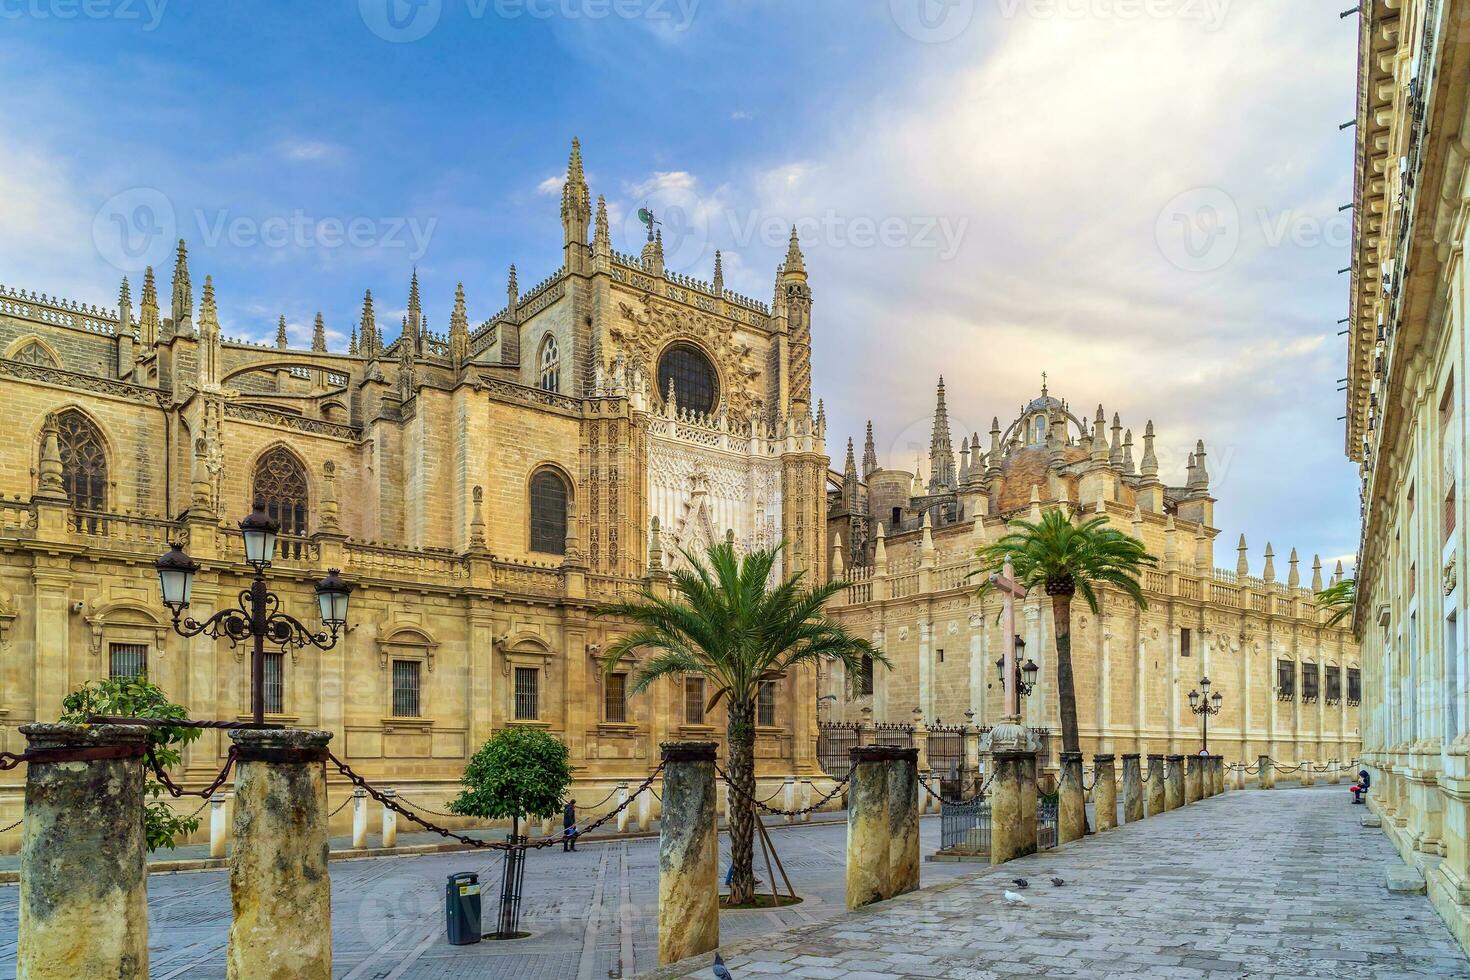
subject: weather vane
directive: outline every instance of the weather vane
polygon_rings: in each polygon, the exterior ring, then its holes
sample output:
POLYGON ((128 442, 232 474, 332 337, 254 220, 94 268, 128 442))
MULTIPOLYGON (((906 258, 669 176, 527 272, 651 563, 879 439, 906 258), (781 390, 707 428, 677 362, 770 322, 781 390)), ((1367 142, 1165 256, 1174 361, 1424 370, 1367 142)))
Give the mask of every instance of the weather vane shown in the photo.
POLYGON ((654 226, 662 223, 655 219, 654 213, 646 207, 639 208, 638 215, 639 220, 646 226, 648 241, 653 242, 655 237, 654 226))

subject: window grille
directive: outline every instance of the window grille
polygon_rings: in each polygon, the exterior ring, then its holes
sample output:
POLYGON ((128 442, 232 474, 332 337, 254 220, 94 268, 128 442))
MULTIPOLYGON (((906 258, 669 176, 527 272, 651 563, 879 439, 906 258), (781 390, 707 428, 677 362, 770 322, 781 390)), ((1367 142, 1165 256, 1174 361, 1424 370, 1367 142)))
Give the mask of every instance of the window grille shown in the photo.
POLYGON ((757 701, 757 724, 761 726, 774 726, 776 722, 776 686, 774 681, 765 681, 759 686, 757 701))
POLYGON ((420 661, 396 660, 393 663, 392 678, 392 716, 397 717, 420 717, 420 675, 421 665, 420 661))
POLYGON ((865 696, 872 695, 874 691, 874 667, 872 657, 866 654, 862 657, 859 681, 859 694, 865 696))
POLYGON ((1302 697, 1303 703, 1315 703, 1319 696, 1319 677, 1316 663, 1304 663, 1302 667, 1302 697))
POLYGON ((564 480, 557 473, 544 468, 533 476, 530 489, 530 551, 561 555, 566 550, 568 489, 564 480))
POLYGON ((109 668, 109 678, 134 678, 147 679, 147 648, 144 644, 114 643, 110 645, 109 668))
POLYGON ((516 667, 514 679, 514 716, 516 720, 539 720, 539 669, 532 667, 516 667))
POLYGON ((1277 684, 1279 700, 1294 700, 1296 692, 1296 667, 1295 662, 1286 660, 1278 660, 1278 679, 1277 684))
POLYGON ((684 683, 685 705, 685 723, 689 725, 703 725, 705 721, 705 694, 705 679, 701 677, 686 677, 684 683))
POLYGON ((280 652, 266 652, 264 656, 264 682, 263 686, 264 702, 265 713, 280 714, 284 713, 284 654, 280 652))
POLYGON ((626 700, 626 691, 627 673, 614 673, 606 676, 604 694, 604 714, 606 722, 623 723, 627 721, 626 700))
POLYGON ((1347 673, 1347 699, 1349 705, 1359 705, 1361 698, 1361 676, 1359 668, 1348 668, 1347 673))
POLYGON ((1335 704, 1339 702, 1342 696, 1341 671, 1339 667, 1334 665, 1327 665, 1325 669, 1325 696, 1328 704, 1335 704))

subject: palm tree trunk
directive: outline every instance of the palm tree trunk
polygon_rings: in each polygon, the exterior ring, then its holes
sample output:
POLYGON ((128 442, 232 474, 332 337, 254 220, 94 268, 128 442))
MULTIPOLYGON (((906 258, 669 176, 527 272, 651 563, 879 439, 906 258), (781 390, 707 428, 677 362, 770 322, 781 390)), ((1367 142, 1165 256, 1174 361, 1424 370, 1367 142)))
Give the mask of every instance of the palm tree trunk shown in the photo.
POLYGON ((734 905, 748 904, 754 901, 753 845, 755 809, 750 800, 755 797, 753 708, 750 702, 730 700, 728 707, 727 737, 729 752, 729 774, 735 785, 729 796, 729 824, 733 873, 730 882, 730 902, 734 905))
POLYGON ((1070 642, 1070 613, 1071 595, 1052 595, 1057 661, 1057 681, 1062 739, 1062 750, 1068 752, 1080 752, 1077 711, 1070 642))

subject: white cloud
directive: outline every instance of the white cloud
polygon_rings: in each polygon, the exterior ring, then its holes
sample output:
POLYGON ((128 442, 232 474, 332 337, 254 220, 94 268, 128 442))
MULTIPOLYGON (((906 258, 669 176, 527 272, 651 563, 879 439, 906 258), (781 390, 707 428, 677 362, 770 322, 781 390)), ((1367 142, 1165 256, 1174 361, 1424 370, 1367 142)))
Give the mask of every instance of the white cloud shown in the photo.
POLYGON ((537 194, 546 196, 559 195, 565 182, 565 175, 558 174, 546 178, 539 182, 537 186, 537 194))
POLYGON ((304 139, 289 139, 281 142, 278 146, 278 152, 284 159, 294 162, 315 162, 337 157, 341 152, 341 148, 327 141, 304 139))

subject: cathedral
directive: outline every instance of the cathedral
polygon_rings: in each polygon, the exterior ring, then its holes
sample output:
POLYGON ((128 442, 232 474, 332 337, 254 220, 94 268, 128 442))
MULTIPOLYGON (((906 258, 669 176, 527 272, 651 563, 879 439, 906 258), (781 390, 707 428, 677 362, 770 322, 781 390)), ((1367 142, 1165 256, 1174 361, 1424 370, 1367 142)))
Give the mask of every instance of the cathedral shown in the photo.
MULTIPOLYGON (((347 630, 331 650, 271 651, 264 686, 268 721, 332 731, 334 751, 372 780, 437 810, 454 794, 467 758, 493 732, 511 724, 547 728, 569 745, 580 797, 597 799, 620 781, 642 779, 666 739, 723 738, 724 720, 696 677, 633 694, 628 673, 603 673, 599 655, 622 626, 592 615, 596 604, 663 581, 681 553, 730 536, 744 549, 786 542, 785 570, 827 575, 824 417, 811 395, 812 296, 795 231, 768 304, 725 289, 718 252, 708 282, 664 269, 662 236, 651 231, 636 254, 614 250, 602 197, 594 204, 574 140, 560 200, 563 248, 552 272, 524 291, 511 265, 500 310, 472 318, 475 283, 446 298, 448 332, 433 332, 416 274, 405 271, 407 312, 398 325, 382 323, 368 290, 348 350, 329 350, 320 313, 309 350, 290 346, 282 317, 273 346, 222 337, 219 314, 230 287, 194 270, 181 240, 166 297, 151 267, 138 285, 123 279, 115 310, 0 286, 0 391, 12 429, 0 454, 0 749, 22 751, 21 724, 57 718, 64 695, 90 679, 143 673, 199 719, 245 719, 250 703, 250 665, 243 646, 175 634, 151 564, 177 540, 201 566, 189 611, 197 620, 234 603, 249 579, 238 522, 260 500, 282 528, 269 582, 286 612, 315 623, 313 583, 332 567, 355 586, 347 630)), ((816 776, 815 676, 772 678, 759 697, 757 750, 762 776, 816 776)), ((185 750, 184 781, 204 782, 220 768, 228 740, 209 731, 185 750)), ((0 773, 0 826, 19 817, 23 772, 0 773)), ((19 831, 0 836, 0 848, 14 850, 19 831)), ((351 789, 332 784, 332 807, 351 789)))
MULTIPOLYGON (((1214 503, 1203 440, 1188 455, 1184 486, 1162 482, 1153 421, 1146 422, 1139 441, 1117 414, 1076 412, 1046 386, 1005 425, 995 416, 988 433, 962 436, 956 459, 943 379, 939 381, 927 475, 879 466, 870 422, 860 465, 849 439, 844 469, 829 475, 828 516, 832 573, 851 582, 832 607, 833 616, 886 651, 894 669, 867 672, 854 684, 838 674, 822 678, 823 720, 937 727, 995 725, 1001 713, 999 596, 977 597, 976 550, 1006 534, 1009 520, 1039 520, 1046 509, 1065 508, 1082 518, 1097 516, 1143 541, 1159 565, 1141 576, 1148 607, 1140 611, 1121 592, 1101 591, 1101 615, 1093 615, 1079 594, 1072 606, 1072 654, 1083 752, 1191 753, 1201 749, 1201 721, 1190 709, 1190 693, 1207 676, 1221 697, 1221 713, 1209 723, 1209 748, 1235 762, 1266 754, 1284 760, 1352 759, 1358 751, 1361 680, 1356 644, 1346 626, 1329 627, 1313 596, 1325 586, 1320 558, 1305 577, 1293 548, 1282 580, 1270 543, 1255 575, 1241 534, 1233 570, 1215 565, 1214 503)), ((1035 690, 1022 702, 1026 725, 1055 732, 1058 726, 1051 602, 1034 591, 1017 611, 1021 658, 1037 664, 1035 690)))

